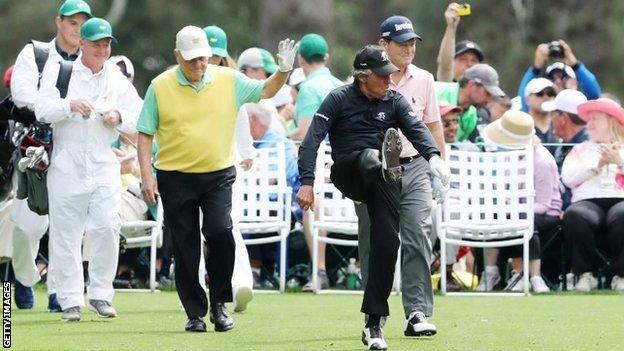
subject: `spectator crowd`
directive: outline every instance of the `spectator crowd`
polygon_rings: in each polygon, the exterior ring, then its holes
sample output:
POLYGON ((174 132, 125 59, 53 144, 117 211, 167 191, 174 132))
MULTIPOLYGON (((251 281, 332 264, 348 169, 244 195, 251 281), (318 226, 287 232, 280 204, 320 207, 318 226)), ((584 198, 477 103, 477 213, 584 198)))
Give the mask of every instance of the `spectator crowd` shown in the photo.
MULTIPOLYGON (((474 40, 456 40, 461 5, 451 3, 443 14, 447 25, 438 51, 436 76, 417 66, 429 58, 416 55, 420 39, 417 28, 406 16, 392 16, 380 24, 378 44, 357 55, 352 76, 338 78, 331 73, 331 48, 323 36, 311 32, 298 39, 281 41, 277 55, 261 47, 248 48, 235 58, 229 55, 227 34, 214 23, 202 29, 188 25, 177 33, 174 53, 177 64, 154 79, 143 98, 132 85, 135 72, 132 59, 115 52, 114 30, 107 21, 94 16, 83 0, 66 0, 58 11, 56 36, 49 43, 27 44, 3 77, 18 115, 3 113, 4 142, 20 152, 12 167, 16 181, 29 184, 26 196, 19 196, 21 183, 0 208, 0 219, 10 214, 12 221, 1 220, 0 237, 1 256, 12 256, 15 284, 15 303, 26 310, 35 306, 33 284, 47 279, 49 312, 63 312, 63 320, 79 320, 86 285, 90 308, 102 317, 115 317, 117 312, 112 305, 114 288, 144 288, 149 278, 150 248, 125 248, 119 232, 123 222, 155 219, 164 207, 163 244, 157 251, 157 281, 161 287, 176 286, 189 319, 186 330, 205 331, 206 296, 199 284, 210 287, 210 315, 218 332, 233 328, 233 321, 222 303, 234 300, 237 313, 245 309, 256 289, 278 289, 279 244, 244 246, 247 233, 238 229, 236 173, 253 172, 256 150, 284 145, 284 177, 294 196, 288 201, 292 219, 287 270, 288 287, 309 291, 346 287, 349 258, 356 258, 361 287, 378 283, 378 269, 371 264, 378 244, 369 197, 353 198, 358 221, 359 253, 332 250, 322 242, 313 253, 314 205, 301 209, 296 197, 310 185, 309 167, 298 160, 298 154, 308 156, 311 142, 336 111, 339 94, 353 86, 363 100, 372 79, 378 76, 410 106, 410 114, 428 135, 424 144, 411 143, 415 134, 401 130, 397 137, 401 145, 397 166, 403 171, 399 199, 402 291, 407 336, 434 335, 437 328, 426 320, 433 312, 433 276, 439 270, 439 249, 430 220, 433 201, 444 202, 445 185, 434 161, 452 150, 493 151, 526 147, 534 152, 534 232, 529 245, 529 272, 523 272, 521 248, 479 250, 449 246, 447 274, 448 290, 523 291, 523 274, 529 274, 530 289, 535 293, 562 290, 590 291, 600 287, 624 292, 624 111, 617 97, 603 91, 597 77, 564 39, 540 43, 513 95, 500 89, 497 69, 488 63, 489 55, 474 40), (46 175, 49 212, 33 212, 32 172, 46 175), (201 279, 196 279, 198 256, 189 254, 194 241, 182 242, 181 233, 194 240, 195 231, 184 223, 199 225, 198 208, 204 211, 201 279), (51 124, 53 148, 36 150, 43 144, 33 127, 51 124), (383 72, 367 67, 376 51, 397 70, 383 72), (310 259, 318 254, 318 276, 312 280, 310 259), (462 277, 461 270, 480 278, 477 285, 462 277), (234 274, 226 274, 220 264, 233 265, 234 274), (70 77, 63 87, 62 78, 68 65, 70 77), (23 145, 33 134, 38 143, 23 145), (188 116, 184 123, 169 116, 188 116)), ((371 350, 386 344, 374 329, 376 313, 366 312, 365 342, 371 350)), ((376 109, 387 101, 385 89, 363 116, 370 119, 389 119, 376 109)), ((330 129, 326 143, 338 143, 330 129)), ((340 100, 343 108, 357 100, 340 100)))

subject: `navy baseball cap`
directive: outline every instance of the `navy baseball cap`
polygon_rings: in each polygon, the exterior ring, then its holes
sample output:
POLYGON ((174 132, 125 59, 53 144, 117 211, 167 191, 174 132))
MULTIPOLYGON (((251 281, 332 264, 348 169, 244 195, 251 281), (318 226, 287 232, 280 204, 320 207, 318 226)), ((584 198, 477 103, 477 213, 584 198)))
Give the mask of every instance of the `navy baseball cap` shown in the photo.
POLYGON ((380 76, 387 76, 394 72, 398 71, 398 68, 390 62, 387 52, 380 46, 376 45, 365 45, 356 55, 353 65, 354 69, 369 69, 376 74, 380 76))
POLYGON ((484 59, 484 55, 482 50, 479 45, 476 44, 476 43, 469 40, 463 40, 459 42, 458 42, 455 47, 455 57, 463 53, 471 50, 474 51, 478 58, 479 62, 482 62, 484 59))
POLYGON ((422 41, 422 38, 414 32, 413 26, 411 21, 407 17, 395 15, 390 17, 383 21, 380 27, 380 31, 381 37, 389 39, 398 43, 402 43, 415 38, 422 41))

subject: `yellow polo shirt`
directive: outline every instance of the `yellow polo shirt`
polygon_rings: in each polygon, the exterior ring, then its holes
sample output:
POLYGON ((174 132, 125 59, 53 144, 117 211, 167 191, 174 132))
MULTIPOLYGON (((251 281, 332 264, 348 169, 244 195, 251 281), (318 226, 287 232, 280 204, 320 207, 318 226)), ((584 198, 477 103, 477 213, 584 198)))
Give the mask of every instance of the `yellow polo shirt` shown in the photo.
POLYGON ((208 173, 228 168, 234 164, 235 138, 235 129, 238 109, 245 103, 259 101, 265 81, 251 79, 234 69, 209 65, 198 87, 190 84, 179 67, 174 68, 162 73, 153 80, 146 93, 143 108, 136 127, 139 132, 155 136, 159 145, 155 167, 160 170, 177 171, 188 173, 208 173))

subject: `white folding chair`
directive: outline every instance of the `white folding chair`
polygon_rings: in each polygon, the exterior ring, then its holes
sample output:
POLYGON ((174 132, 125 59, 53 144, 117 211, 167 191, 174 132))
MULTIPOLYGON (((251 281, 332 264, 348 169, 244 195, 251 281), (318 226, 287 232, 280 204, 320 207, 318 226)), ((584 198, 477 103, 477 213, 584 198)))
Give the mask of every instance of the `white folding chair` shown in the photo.
POLYGON ((312 285, 315 293, 360 293, 362 291, 326 289, 318 289, 318 246, 320 241, 330 244, 355 247, 358 246, 358 220, 355 210, 353 201, 347 198, 331 183, 330 176, 330 169, 333 162, 331 158, 331 149, 329 145, 325 143, 321 143, 318 151, 315 175, 315 201, 317 205, 315 209, 316 213, 312 215, 313 246, 312 251, 312 285), (334 238, 319 235, 321 230, 336 233, 351 235, 352 238, 344 239, 334 238))
POLYGON ((495 152, 480 152, 451 150, 447 151, 447 161, 451 170, 450 187, 441 215, 436 215, 441 253, 441 288, 443 294, 454 295, 489 295, 506 296, 529 295, 529 241, 533 234, 534 222, 533 148, 529 147, 522 150, 495 152), (458 292, 452 293, 446 291, 446 243, 475 247, 486 248, 523 245, 523 267, 524 293, 505 292, 501 293, 458 292))
POLYGON ((285 147, 283 143, 276 143, 275 147, 257 149, 257 156, 250 171, 237 173, 238 190, 234 195, 234 199, 237 203, 233 208, 238 210, 238 227, 243 234, 247 234, 248 238, 244 239, 245 245, 253 245, 280 242, 280 292, 285 291, 286 267, 286 246, 291 224, 291 207, 292 189, 287 185, 286 176, 286 168, 285 147), (268 233, 276 233, 276 235, 264 236, 268 233))
MULTIPOLYGON (((158 197, 156 216, 155 220, 147 220, 122 222, 121 229, 121 234, 126 238, 126 249, 135 248, 150 247, 150 274, 149 291, 154 292, 156 288, 156 250, 162 246, 163 238, 163 209, 161 199, 158 197)), ((140 291, 143 289, 132 289, 132 291, 140 291)))

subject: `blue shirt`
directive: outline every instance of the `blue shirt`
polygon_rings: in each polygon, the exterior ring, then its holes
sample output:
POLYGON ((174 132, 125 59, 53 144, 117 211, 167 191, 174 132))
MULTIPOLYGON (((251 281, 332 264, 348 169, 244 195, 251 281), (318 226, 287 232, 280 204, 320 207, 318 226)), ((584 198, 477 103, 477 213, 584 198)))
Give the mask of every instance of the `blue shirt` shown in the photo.
POLYGON ((280 142, 284 143, 285 147, 286 167, 286 179, 288 186, 292 188, 293 200, 294 202, 300 186, 298 167, 292 142, 280 133, 271 128, 269 128, 263 136, 258 140, 254 142, 254 147, 258 149, 265 148, 275 147, 276 144, 280 142))
MULTIPOLYGON (((590 100, 598 99, 602 93, 601 88, 594 74, 582 63, 578 62, 574 67, 572 67, 575 73, 578 84, 579 90, 590 100)), ((535 78, 542 76, 544 72, 541 72, 532 67, 529 67, 522 79, 518 89, 518 95, 521 99, 521 110, 528 113, 528 106, 524 94, 525 88, 529 81, 535 78)))

